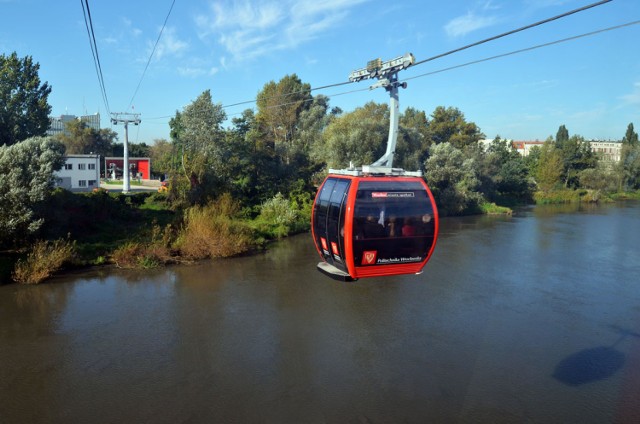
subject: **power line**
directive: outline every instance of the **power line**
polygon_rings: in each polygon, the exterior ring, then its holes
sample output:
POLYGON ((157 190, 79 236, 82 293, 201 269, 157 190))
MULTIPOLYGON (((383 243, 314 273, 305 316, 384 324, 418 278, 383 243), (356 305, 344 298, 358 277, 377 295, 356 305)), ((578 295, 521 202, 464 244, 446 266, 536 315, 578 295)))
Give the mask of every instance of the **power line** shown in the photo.
MULTIPOLYGON (((444 68, 426 73, 403 79, 401 82, 407 81, 448 71, 464 67, 497 59, 546 47, 590 36, 635 25, 640 24, 640 20, 634 21, 585 33, 578 35, 561 39, 516 50, 505 53, 484 58, 444 68)), ((367 88, 352 90, 324 96, 329 98, 343 95, 352 94, 356 92, 368 91, 371 90, 368 86, 367 88)), ((286 106, 297 102, 289 102, 276 105, 272 105, 268 107, 275 107, 286 106)))
MULTIPOLYGON (((406 81, 476 64, 529 51, 586 37, 638 24, 640 21, 634 21, 562 39, 517 50, 457 65, 403 79, 402 81, 406 81)), ((609 2, 613 0, 603 0, 541 21, 482 40, 426 59, 415 63, 414 66, 463 50, 515 33, 528 29, 598 6, 609 2)), ((277 97, 284 97, 309 91, 314 91, 341 86, 353 83, 352 81, 348 81, 339 83, 316 87, 306 90, 301 90, 283 94, 277 97)), ((370 88, 366 88, 347 91, 326 96, 330 98, 370 90, 370 88)), ((226 108, 248 104, 255 103, 256 99, 220 106, 226 108)), ((275 107, 286 106, 297 102, 288 102, 269 106, 269 108, 275 107)), ((160 119, 171 118, 175 115, 164 116, 146 119, 160 119)), ((313 99, 307 99, 303 101, 310 101, 313 99)))
POLYGON ((494 36, 467 45, 417 62, 413 65, 415 66, 464 50, 473 47, 510 35, 550 22, 569 16, 612 1, 613 0, 604 0, 587 5, 543 20, 494 36))
POLYGON ((80 0, 83 11, 83 14, 91 48, 95 67, 103 99, 107 112, 110 113, 110 110, 102 71, 96 42, 88 0, 80 0))
MULTIPOLYGON (((610 2, 613 0, 603 0, 542 20, 486 39, 472 43, 426 59, 417 62, 412 66, 415 66, 464 50, 510 35, 566 17, 610 2)), ((307 91, 315 91, 350 84, 354 81, 346 81, 338 83, 312 88, 309 90, 301 90, 283 94, 278 97, 283 97, 303 93, 307 91)), ((221 106, 223 109, 231 107, 254 103, 257 101, 255 99, 221 106)))
POLYGON ((640 20, 630 22, 586 33, 570 37, 549 42, 521 49, 481 59, 437 70, 403 79, 402 81, 406 81, 422 77, 444 72, 496 59, 505 57, 554 45, 594 35, 634 25, 640 24, 640 20))
POLYGON ((160 40, 163 32, 166 26, 167 22, 175 4, 175 0, 173 0, 170 8, 165 19, 151 53, 145 67, 139 82, 130 101, 129 106, 127 107, 127 111, 132 105, 135 97, 140 87, 153 56, 160 40))

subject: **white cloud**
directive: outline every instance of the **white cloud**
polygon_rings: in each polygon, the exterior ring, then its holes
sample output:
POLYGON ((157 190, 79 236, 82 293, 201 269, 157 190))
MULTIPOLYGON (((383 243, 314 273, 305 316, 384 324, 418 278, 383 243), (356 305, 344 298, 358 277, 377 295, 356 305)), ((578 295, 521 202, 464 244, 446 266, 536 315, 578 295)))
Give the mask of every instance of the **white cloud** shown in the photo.
POLYGON ((280 1, 274 0, 260 1, 241 0, 236 2, 224 1, 215 1, 211 3, 208 13, 196 17, 195 21, 202 38, 212 38, 226 50, 235 61, 241 61, 259 57, 274 51, 292 49, 304 43, 322 36, 343 23, 351 10, 356 6, 370 0, 329 0, 325 1, 309 0, 294 0, 280 1))
POLYGON ((491 26, 497 22, 497 18, 494 16, 481 16, 470 11, 466 14, 453 19, 444 26, 446 34, 452 37, 460 37, 479 29, 491 26))
MULTIPOLYGON (((180 56, 183 52, 189 48, 189 44, 186 42, 181 40, 176 36, 174 28, 166 27, 163 32, 154 54, 155 58, 158 60, 166 56, 180 56)), ((154 42, 149 44, 149 48, 152 50, 154 42)))
POLYGON ((635 82, 633 85, 633 89, 631 93, 621 96, 620 97, 621 100, 626 104, 636 104, 640 105, 640 82, 635 82))

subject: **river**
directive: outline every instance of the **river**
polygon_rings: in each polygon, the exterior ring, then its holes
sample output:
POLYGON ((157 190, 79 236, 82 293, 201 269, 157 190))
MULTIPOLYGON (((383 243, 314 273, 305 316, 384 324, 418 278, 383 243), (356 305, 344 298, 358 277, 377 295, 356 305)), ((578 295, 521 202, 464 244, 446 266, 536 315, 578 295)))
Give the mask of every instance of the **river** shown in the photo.
POLYGON ((263 423, 521 423, 640 423, 640 202, 629 202, 610 205, 527 208, 512 216, 451 218, 441 220, 441 236, 432 258, 421 275, 359 280, 349 284, 328 279, 314 269, 318 259, 309 235, 300 235, 275 244, 264 254, 150 271, 125 271, 102 268, 58 277, 40 286, 0 286, 0 423, 263 423))

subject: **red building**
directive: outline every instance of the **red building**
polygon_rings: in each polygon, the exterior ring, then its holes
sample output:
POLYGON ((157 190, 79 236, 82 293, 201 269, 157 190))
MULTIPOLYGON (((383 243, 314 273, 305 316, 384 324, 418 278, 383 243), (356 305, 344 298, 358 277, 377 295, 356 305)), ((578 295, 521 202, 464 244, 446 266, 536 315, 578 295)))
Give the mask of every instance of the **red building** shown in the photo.
MULTIPOLYGON (((130 179, 131 178, 151 179, 151 172, 150 158, 129 158, 130 179)), ((123 174, 123 170, 124 158, 120 157, 105 157, 105 162, 106 178, 121 178, 123 174)))

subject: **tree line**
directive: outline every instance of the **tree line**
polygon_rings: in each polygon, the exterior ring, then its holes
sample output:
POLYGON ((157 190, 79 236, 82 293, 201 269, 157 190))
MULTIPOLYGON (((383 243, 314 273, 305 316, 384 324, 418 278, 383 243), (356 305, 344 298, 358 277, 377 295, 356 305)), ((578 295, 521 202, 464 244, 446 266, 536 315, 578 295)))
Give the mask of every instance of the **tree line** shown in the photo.
MULTIPOLYGON (((264 84, 256 99, 256 109, 247 109, 230 120, 220 103, 215 103, 210 90, 206 90, 171 118, 169 140, 156 140, 152 145, 131 144, 130 156, 151 156, 153 173, 169 176, 170 185, 167 202, 174 209, 206 205, 225 195, 237 201, 247 217, 258 216, 265 202, 285 199, 293 209, 308 215, 317 187, 329 169, 370 164, 385 152, 390 113, 388 105, 370 102, 349 112, 331 106, 328 96, 311 94, 311 87, 294 74, 264 84)), ((458 108, 439 106, 429 113, 409 106, 401 115, 394 165, 409 170, 422 170, 443 215, 477 213, 491 203, 502 205, 529 202, 539 193, 580 189, 593 191, 596 198, 607 193, 640 189, 640 142, 631 122, 623 138, 621 161, 612 165, 599 160, 583 137, 569 134, 568 128, 561 124, 556 135, 524 157, 498 135, 487 149, 478 142, 485 137, 478 125, 469 121, 458 108)), ((105 156, 121 156, 122 144, 117 142, 117 134, 109 129, 96 130, 79 121, 68 122, 66 133, 50 139, 42 139, 47 129, 50 110, 47 99, 52 87, 38 79, 38 65, 29 57, 19 59, 15 53, 9 56, 0 55, 0 197, 2 204, 0 235, 5 238, 20 225, 24 234, 36 231, 40 222, 36 212, 26 214, 24 207, 34 212, 53 182, 52 172, 61 166, 61 157, 66 153, 96 153, 105 156)))

